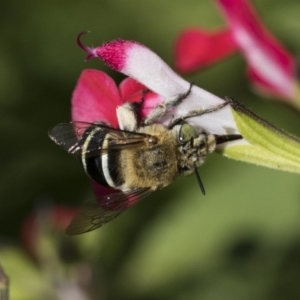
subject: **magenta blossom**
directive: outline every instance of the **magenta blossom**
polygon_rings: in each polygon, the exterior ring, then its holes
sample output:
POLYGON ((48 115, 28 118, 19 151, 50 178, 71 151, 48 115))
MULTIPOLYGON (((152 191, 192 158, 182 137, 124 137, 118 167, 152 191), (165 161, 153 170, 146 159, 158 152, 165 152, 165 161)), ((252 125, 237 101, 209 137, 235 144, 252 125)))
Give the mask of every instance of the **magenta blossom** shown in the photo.
POLYGON ((234 53, 238 50, 238 48, 232 36, 231 30, 222 28, 213 31, 211 30, 204 30, 196 27, 194 28, 190 28, 184 31, 178 38, 175 49, 175 59, 176 67, 181 73, 195 71, 202 67, 205 67, 217 62, 234 53))
POLYGON ((212 33, 207 33, 202 29, 187 29, 181 33, 177 41, 175 49, 175 61, 177 69, 182 72, 188 72, 215 62, 239 50, 247 61, 248 67, 247 73, 250 80, 255 89, 268 95, 283 98, 295 103, 297 98, 295 64, 295 60, 291 54, 275 39, 262 23, 249 0, 216 0, 216 2, 223 12, 228 24, 228 28, 220 29, 212 33))
MULTIPOLYGON (((154 53, 144 46, 136 42, 120 40, 113 41, 92 49, 82 44, 80 40, 81 33, 78 38, 78 43, 88 54, 87 59, 93 57, 97 57, 101 59, 114 69, 129 76, 118 87, 115 83, 108 75, 103 72, 95 70, 87 70, 83 71, 79 79, 72 98, 72 121, 94 122, 99 121, 104 122, 115 128, 119 127, 116 111, 117 107, 127 102, 140 102, 139 118, 140 120, 150 114, 154 107, 180 94, 187 92, 191 84, 179 76, 164 62, 154 53)), ((189 118, 189 123, 200 130, 205 129, 206 132, 216 134, 231 134, 238 133, 231 111, 229 107, 225 107, 218 111, 198 117, 189 118)), ((194 85, 192 91, 188 98, 178 106, 167 113, 159 122, 166 125, 170 123, 171 119, 184 115, 189 111, 195 109, 211 107, 224 102, 224 100, 194 85)), ((96 195, 103 195, 112 193, 112 189, 100 186, 93 182, 94 191, 96 195)), ((224 143, 221 147, 226 147, 224 143)), ((243 143, 239 141, 235 143, 243 143)))
MULTIPOLYGON (((190 87, 190 83, 185 80, 174 72, 161 58, 145 46, 133 41, 116 40, 104 44, 95 48, 90 48, 82 44, 79 39, 82 34, 78 36, 78 42, 81 48, 88 52, 87 60, 93 57, 98 57, 113 69, 128 76, 120 85, 118 89, 113 81, 109 76, 102 72, 94 70, 87 70, 83 72, 74 91, 72 101, 72 119, 75 121, 83 121, 90 122, 99 121, 106 122, 114 127, 118 128, 116 113, 116 108, 126 102, 135 102, 140 101, 144 98, 140 110, 141 118, 148 116, 155 106, 175 97, 188 91, 190 87)), ((159 122, 163 124, 168 125, 172 118, 181 117, 191 110, 210 107, 223 103, 224 100, 194 85, 187 100, 183 102, 168 112, 159 122)), ((225 107, 226 108, 198 117, 189 118, 189 123, 197 128, 205 129, 206 133, 219 134, 238 133, 238 131, 229 108, 225 107)))

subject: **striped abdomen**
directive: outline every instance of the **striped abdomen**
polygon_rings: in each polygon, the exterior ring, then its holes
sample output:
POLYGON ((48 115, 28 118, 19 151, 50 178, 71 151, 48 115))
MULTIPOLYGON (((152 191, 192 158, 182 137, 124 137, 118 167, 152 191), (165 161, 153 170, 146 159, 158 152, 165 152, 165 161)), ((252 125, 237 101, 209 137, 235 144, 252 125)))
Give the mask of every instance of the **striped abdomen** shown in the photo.
POLYGON ((112 138, 109 132, 105 131, 101 127, 97 126, 92 126, 87 128, 85 132, 82 137, 82 153, 81 160, 86 173, 90 176, 89 177, 99 184, 104 186, 108 186, 116 188, 123 184, 124 182, 120 173, 119 172, 121 149, 109 149, 109 140, 112 138))

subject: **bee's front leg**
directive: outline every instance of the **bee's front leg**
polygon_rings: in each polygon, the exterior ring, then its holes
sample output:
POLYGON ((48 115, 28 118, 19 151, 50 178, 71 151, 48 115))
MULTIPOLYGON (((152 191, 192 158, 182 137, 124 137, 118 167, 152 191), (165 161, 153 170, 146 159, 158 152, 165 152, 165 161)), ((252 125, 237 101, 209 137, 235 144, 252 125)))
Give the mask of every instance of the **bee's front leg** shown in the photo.
POLYGON ((166 102, 157 105, 151 112, 143 121, 142 123, 145 125, 149 125, 153 123, 158 119, 164 116, 168 111, 168 109, 172 108, 177 106, 190 95, 193 84, 191 82, 189 89, 185 92, 169 98, 164 101, 166 102))

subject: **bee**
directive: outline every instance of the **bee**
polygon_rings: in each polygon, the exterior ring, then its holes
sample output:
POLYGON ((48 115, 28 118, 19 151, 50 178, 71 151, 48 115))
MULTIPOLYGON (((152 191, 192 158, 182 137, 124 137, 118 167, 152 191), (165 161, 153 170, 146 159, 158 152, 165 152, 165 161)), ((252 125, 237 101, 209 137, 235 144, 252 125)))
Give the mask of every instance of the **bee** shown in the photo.
POLYGON ((124 211, 153 192, 169 185, 180 175, 186 176, 195 173, 202 193, 206 193, 197 168, 203 164, 207 154, 214 152, 218 144, 240 139, 243 137, 237 134, 221 135, 209 134, 202 130, 197 130, 187 122, 188 118, 212 112, 220 109, 229 104, 229 100, 223 103, 207 109, 194 110, 179 118, 173 118, 168 126, 154 122, 165 115, 169 109, 177 106, 190 95, 192 88, 192 83, 187 92, 178 95, 155 107, 147 118, 143 120, 139 126, 137 115, 139 108, 138 104, 126 103, 118 107, 116 111, 120 129, 113 128, 108 124, 97 122, 93 123, 79 122, 63 123, 56 126, 49 132, 50 138, 69 153, 78 157, 87 175, 98 184, 116 189, 113 193, 108 195, 98 196, 95 202, 85 202, 79 212, 72 220, 65 232, 70 235, 79 234, 93 230, 112 220, 124 211))

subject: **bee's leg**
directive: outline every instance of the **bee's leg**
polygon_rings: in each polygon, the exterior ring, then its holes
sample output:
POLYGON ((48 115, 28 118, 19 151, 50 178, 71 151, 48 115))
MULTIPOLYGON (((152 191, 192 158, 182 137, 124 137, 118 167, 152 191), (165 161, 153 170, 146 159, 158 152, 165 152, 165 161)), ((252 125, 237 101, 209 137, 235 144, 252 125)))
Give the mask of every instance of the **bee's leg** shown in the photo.
POLYGON ((156 106, 147 117, 143 120, 142 119, 142 124, 144 125, 148 125, 152 124, 158 119, 166 114, 167 110, 167 108, 165 104, 160 104, 156 106))
POLYGON ((140 109, 143 104, 146 95, 149 91, 148 89, 144 89, 142 92, 142 97, 140 101, 138 102, 126 103, 118 107, 117 108, 117 115, 119 126, 121 130, 134 131, 136 131, 138 127, 138 114, 140 109))
POLYGON ((169 98, 165 100, 164 104, 169 108, 175 107, 177 106, 191 94, 191 91, 194 84, 192 83, 190 83, 189 89, 185 92, 169 98))
POLYGON ((177 106, 190 95, 193 84, 192 82, 187 92, 174 96, 165 100, 165 102, 157 105, 148 116, 144 119, 142 123, 145 125, 149 125, 153 123, 158 119, 162 117, 167 113, 168 109, 172 108, 177 106))
POLYGON ((136 131, 138 127, 137 110, 137 105, 134 103, 128 103, 128 102, 118 107, 117 108, 116 113, 117 111, 117 117, 119 126, 121 130, 132 131, 136 131))
POLYGON ((220 109, 230 104, 232 101, 225 98, 227 100, 222 103, 205 109, 201 108, 194 110, 189 111, 187 114, 177 118, 173 118, 168 126, 168 128, 171 128, 178 124, 184 120, 189 118, 197 116, 202 116, 200 115, 211 113, 220 109))

